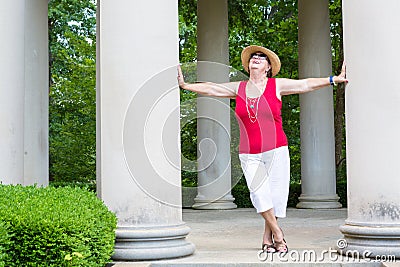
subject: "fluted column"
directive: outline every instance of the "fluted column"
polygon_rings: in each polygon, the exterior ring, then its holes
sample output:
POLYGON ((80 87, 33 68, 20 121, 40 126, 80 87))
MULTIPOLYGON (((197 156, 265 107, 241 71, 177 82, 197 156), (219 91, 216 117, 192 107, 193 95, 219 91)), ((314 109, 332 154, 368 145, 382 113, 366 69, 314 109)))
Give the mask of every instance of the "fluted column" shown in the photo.
POLYGON ((0 34, 1 38, 0 45, 0 126, 0 181, 4 184, 23 184, 24 170, 24 91, 25 68, 24 45, 25 23, 24 25, 25 0, 5 0, 0 5, 0 34))
POLYGON ((344 47, 349 83, 346 89, 346 126, 348 206, 348 217, 345 223, 340 229, 344 235, 347 245, 344 251, 355 250, 370 257, 392 255, 400 259, 400 205, 398 160, 399 158, 400 144, 397 140, 400 135, 400 96, 398 76, 398 64, 400 57, 398 50, 400 39, 400 35, 394 34, 394 30, 400 23, 398 12, 400 5, 397 0, 387 0, 377 5, 376 1, 368 0, 343 1, 344 47), (371 14, 379 16, 379 20, 371 20, 371 14), (397 25, 392 27, 387 25, 397 25))
POLYGON ((13 1, 7 0, 0 5, 0 35, 2 39, 0 43, 0 129, 0 181, 4 184, 17 184, 28 185, 33 184, 48 185, 48 73, 47 0, 19 0, 13 1))
MULTIPOLYGON (((300 115, 301 149, 301 165, 302 193, 299 199, 298 208, 336 208, 341 207, 336 192, 335 159, 334 146, 334 127, 333 98, 332 87, 327 87, 317 91, 311 92, 300 96, 300 107, 301 111, 300 115)), ((328 0, 313 1, 303 0, 298 0, 299 46, 299 78, 318 77, 326 77, 330 76, 332 71, 331 62, 331 51, 328 0)))
MULTIPOLYGON (((232 203, 234 199, 231 194, 231 172, 230 149, 230 100, 219 98, 200 96, 199 94, 197 101, 197 126, 199 156, 198 163, 198 192, 193 208, 200 209, 229 209, 236 208, 236 204, 232 203)), ((198 80, 202 81, 225 82, 229 82, 229 57, 228 34, 228 9, 227 0, 198 0, 198 25, 197 29, 198 41, 198 80)))
POLYGON ((194 253, 194 245, 185 240, 190 230, 182 220, 181 200, 180 157, 179 89, 177 85, 178 43, 178 1, 153 0, 149 1, 113 0, 98 0, 97 21, 97 177, 98 194, 108 207, 117 214, 118 221, 114 260, 146 260, 179 257, 194 253))
POLYGON ((26 0, 25 13, 25 91, 24 122, 24 184, 30 184, 47 185, 49 177, 48 169, 49 165, 48 118, 48 98, 49 100, 48 69, 48 0, 26 0))

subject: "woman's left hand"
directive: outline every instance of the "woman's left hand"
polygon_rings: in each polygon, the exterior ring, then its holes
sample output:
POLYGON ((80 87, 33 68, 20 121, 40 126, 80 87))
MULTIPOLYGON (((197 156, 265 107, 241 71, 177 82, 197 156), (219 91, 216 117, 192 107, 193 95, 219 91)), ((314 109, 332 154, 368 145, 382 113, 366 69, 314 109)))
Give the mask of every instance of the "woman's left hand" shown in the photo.
POLYGON ((342 83, 348 83, 348 81, 346 77, 346 66, 345 62, 343 62, 341 72, 338 76, 334 76, 333 78, 335 83, 337 84, 342 83))

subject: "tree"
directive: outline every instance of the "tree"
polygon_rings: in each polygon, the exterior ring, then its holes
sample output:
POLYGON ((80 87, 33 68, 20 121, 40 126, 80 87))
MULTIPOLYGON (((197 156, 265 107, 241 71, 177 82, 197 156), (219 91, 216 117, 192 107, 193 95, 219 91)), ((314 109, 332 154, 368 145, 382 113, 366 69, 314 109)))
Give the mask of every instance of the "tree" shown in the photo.
MULTIPOLYGON (((278 76, 298 79, 298 31, 297 0, 286 0, 282 1, 270 0, 228 0, 229 16, 229 43, 230 65, 234 68, 243 71, 241 64, 240 55, 242 48, 251 44, 256 44, 268 47, 272 50, 277 52, 282 62, 282 68, 278 76)), ((300 181, 300 112, 299 99, 297 95, 283 97, 283 105, 282 114, 284 121, 284 128, 289 140, 291 156, 292 181, 300 181)), ((194 62, 196 58, 196 27, 197 21, 196 12, 197 0, 179 0, 180 30, 180 56, 181 62, 194 62)), ((332 47, 334 71, 339 74, 343 57, 341 25, 341 0, 330 0, 332 47)), ((343 160, 344 148, 343 142, 344 123, 343 119, 344 109, 344 91, 343 87, 337 87, 335 93, 335 131, 336 161, 338 169, 343 160)), ((196 95, 181 91, 181 98, 185 100, 196 95)), ((186 136, 193 136, 195 130, 186 129, 186 136)), ((196 138, 190 142, 186 142, 186 146, 196 146, 196 138)), ((346 174, 338 170, 338 178, 346 174)), ((234 101, 231 106, 234 108, 234 101)))
MULTIPOLYGON (((282 63, 282 67, 278 77, 298 79, 298 52, 297 48, 298 40, 297 34, 298 30, 297 4, 297 0, 274 1, 272 0, 253 0, 249 1, 241 0, 229 0, 229 35, 230 57, 231 65, 235 68, 243 71, 241 64, 240 55, 242 48, 248 45, 253 44, 265 46, 277 53, 282 63)), ((288 138, 291 157, 291 181, 300 181, 300 110, 299 97, 296 95, 291 95, 283 98, 282 115, 284 122, 284 128, 288 138)))
MULTIPOLYGON (((345 161, 345 123, 344 119, 345 111, 345 84, 341 84, 336 87, 335 94, 335 112, 334 117, 335 139, 335 158, 337 174, 337 179, 346 179, 346 171, 344 163, 345 161)), ((332 40, 333 69, 335 73, 340 73, 342 64, 344 60, 343 43, 342 9, 341 0, 331 0, 330 9, 331 32, 332 40)))
MULTIPOLYGON (((96 99, 95 82, 96 22, 95 17, 96 9, 95 0, 50 0, 49 5, 49 25, 50 117, 50 176, 53 181, 95 181, 95 147, 96 99)), ((282 62, 281 77, 298 78, 297 41, 297 0, 228 0, 229 16, 229 42, 230 66, 243 72, 240 59, 241 49, 250 44, 264 45, 277 52, 282 62)), ((180 62, 196 62, 197 0, 179 0, 179 39, 180 62)), ((300 137, 299 100, 297 94, 283 98, 283 109, 284 127, 289 140, 291 156, 292 181, 300 181, 300 137)), ((332 47, 335 73, 337 73, 343 58, 341 25, 341 0, 330 0, 332 47)), ((344 131, 344 88, 338 87, 335 91, 335 116, 336 162, 339 169, 344 158, 344 139, 341 135, 344 131)), ((197 125, 195 120, 183 126, 181 134, 182 155, 191 160, 195 160, 197 156, 197 125)), ((196 94, 181 90, 181 103, 185 102, 196 97, 196 94)), ((187 174, 193 182, 195 173, 187 174)), ((231 107, 235 105, 233 100, 231 107)))
POLYGON ((96 139, 95 135, 96 125, 95 61, 96 43, 96 22, 95 18, 96 6, 94 0, 51 0, 49 4, 48 20, 49 34, 49 54, 50 88, 49 96, 50 122, 50 179, 57 181, 77 181, 82 182, 95 181, 95 155, 96 139))

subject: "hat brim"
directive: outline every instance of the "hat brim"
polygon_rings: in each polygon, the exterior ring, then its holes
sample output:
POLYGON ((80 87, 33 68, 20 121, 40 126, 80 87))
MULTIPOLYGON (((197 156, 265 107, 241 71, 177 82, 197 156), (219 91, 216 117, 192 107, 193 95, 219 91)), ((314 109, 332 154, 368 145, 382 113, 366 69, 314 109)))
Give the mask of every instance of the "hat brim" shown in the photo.
POLYGON ((262 46, 251 45, 246 47, 242 50, 241 56, 242 64, 245 70, 249 73, 249 64, 250 58, 253 53, 259 52, 263 53, 268 56, 269 59, 271 64, 272 70, 272 76, 276 76, 280 70, 281 64, 279 57, 272 51, 262 46))

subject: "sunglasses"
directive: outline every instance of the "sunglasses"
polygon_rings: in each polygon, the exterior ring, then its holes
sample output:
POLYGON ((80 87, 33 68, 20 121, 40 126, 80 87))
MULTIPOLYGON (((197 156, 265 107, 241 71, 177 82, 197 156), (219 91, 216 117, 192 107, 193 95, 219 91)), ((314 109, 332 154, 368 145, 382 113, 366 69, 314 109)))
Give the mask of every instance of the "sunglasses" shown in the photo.
POLYGON ((250 58, 253 59, 266 60, 267 58, 267 56, 265 54, 261 53, 253 53, 250 58))

